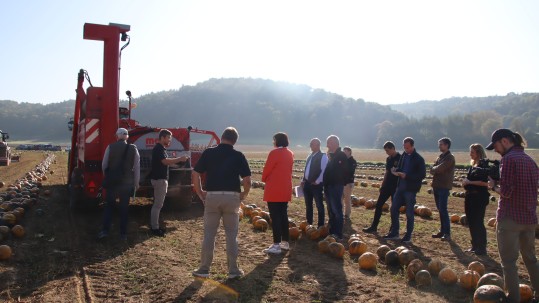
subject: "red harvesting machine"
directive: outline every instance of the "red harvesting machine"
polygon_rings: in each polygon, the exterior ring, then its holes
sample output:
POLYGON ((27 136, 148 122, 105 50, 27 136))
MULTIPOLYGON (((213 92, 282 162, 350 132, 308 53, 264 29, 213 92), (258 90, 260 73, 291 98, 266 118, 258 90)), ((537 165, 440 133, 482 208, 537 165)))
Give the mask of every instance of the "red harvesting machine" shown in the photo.
MULTIPOLYGON (((152 197, 153 193, 149 177, 151 166, 151 157, 152 149, 157 141, 159 132, 164 128, 143 126, 131 117, 132 104, 131 91, 126 91, 129 101, 129 108, 119 107, 119 87, 121 51, 129 45, 130 37, 126 34, 131 29, 129 25, 116 24, 102 25, 85 23, 84 28, 84 39, 104 41, 103 87, 94 87, 87 72, 81 68, 78 75, 74 116, 67 124, 72 133, 68 164, 68 183, 70 198, 70 206, 74 208, 91 205, 97 205, 101 199, 103 174, 101 169, 104 152, 108 145, 116 140, 115 134, 118 127, 129 129, 129 142, 136 145, 140 154, 141 185, 136 196, 152 197), (90 86, 85 91, 83 87, 85 78, 90 86), (120 41, 126 42, 120 49, 120 41)), ((219 144, 219 137, 212 131, 201 130, 190 127, 184 128, 166 128, 173 133, 171 145, 167 149, 169 156, 176 157, 186 155, 191 158, 184 166, 170 168, 169 185, 166 204, 174 208, 185 208, 191 204, 193 197, 191 178, 191 170, 205 148, 219 144), (198 134, 210 139, 208 143, 191 144, 191 134, 198 134)))

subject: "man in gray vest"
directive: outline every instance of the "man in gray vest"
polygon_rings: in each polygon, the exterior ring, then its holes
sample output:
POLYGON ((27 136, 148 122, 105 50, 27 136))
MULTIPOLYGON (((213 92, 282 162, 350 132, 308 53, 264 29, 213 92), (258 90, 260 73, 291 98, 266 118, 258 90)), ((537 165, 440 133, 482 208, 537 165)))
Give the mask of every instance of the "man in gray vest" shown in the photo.
POLYGON ((140 156, 135 145, 127 143, 128 135, 128 131, 124 128, 119 128, 116 133, 117 141, 109 145, 105 151, 102 163, 102 169, 105 175, 108 169, 120 169, 122 172, 122 178, 115 184, 106 189, 106 201, 102 231, 98 234, 98 239, 103 239, 108 237, 110 229, 111 223, 112 212, 116 202, 116 197, 119 197, 120 217, 120 240, 127 240, 127 232, 128 210, 129 202, 130 198, 139 187, 140 173, 140 156))
POLYGON ((310 142, 311 153, 306 160, 306 166, 304 172, 304 176, 300 186, 304 189, 303 190, 306 207, 306 219, 309 225, 313 225, 313 197, 316 204, 318 215, 318 227, 323 226, 325 222, 325 212, 323 200, 323 175, 328 161, 327 154, 320 152, 321 142, 318 138, 313 138, 310 142))

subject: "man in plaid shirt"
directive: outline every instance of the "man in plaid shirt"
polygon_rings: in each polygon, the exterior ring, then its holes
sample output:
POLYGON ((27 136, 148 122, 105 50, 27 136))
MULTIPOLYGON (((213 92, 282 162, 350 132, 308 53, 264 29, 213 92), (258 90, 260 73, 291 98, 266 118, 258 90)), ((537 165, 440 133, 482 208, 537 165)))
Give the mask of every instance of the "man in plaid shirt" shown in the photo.
POLYGON ((538 166, 531 157, 524 152, 525 141, 521 135, 508 129, 499 129, 492 133, 491 143, 485 149, 494 150, 502 156, 500 167, 500 178, 498 182, 490 179, 489 186, 497 192, 500 196, 497 212, 497 236, 498 248, 504 277, 505 287, 508 291, 509 302, 520 302, 519 284, 517 262, 519 250, 528 271, 532 286, 535 291, 539 291, 539 265, 535 253, 535 229, 538 221, 536 213, 537 201, 537 191, 539 176, 538 166))

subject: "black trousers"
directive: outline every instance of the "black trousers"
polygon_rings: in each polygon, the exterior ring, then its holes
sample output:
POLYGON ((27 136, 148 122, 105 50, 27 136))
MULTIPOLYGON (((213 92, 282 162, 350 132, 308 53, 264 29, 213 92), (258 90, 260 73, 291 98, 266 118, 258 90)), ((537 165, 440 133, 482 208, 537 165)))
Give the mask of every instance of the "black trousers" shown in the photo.
POLYGON ((282 241, 289 241, 289 226, 287 210, 288 206, 288 202, 267 202, 270 215, 272 221, 273 239, 273 243, 279 243, 282 241))
POLYGON ((482 252, 486 252, 487 238, 487 234, 484 222, 486 208, 489 202, 489 195, 488 191, 480 191, 476 192, 466 192, 465 201, 465 212, 468 222, 472 245, 472 250, 482 252))
POLYGON ((379 223, 382 213, 382 209, 384 204, 391 196, 392 199, 395 192, 395 190, 390 190, 381 188, 379 196, 376 205, 373 221, 371 225, 371 227, 376 228, 378 227, 379 223))

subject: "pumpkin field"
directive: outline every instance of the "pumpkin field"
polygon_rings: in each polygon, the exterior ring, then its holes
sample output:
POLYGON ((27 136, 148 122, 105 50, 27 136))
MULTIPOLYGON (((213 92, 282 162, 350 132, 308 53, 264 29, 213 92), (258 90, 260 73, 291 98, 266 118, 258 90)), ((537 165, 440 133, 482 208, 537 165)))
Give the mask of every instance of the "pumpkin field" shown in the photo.
MULTIPOLYGON (((462 216, 464 212, 464 200, 461 187, 454 186, 449 199, 449 212, 455 220, 451 224, 452 242, 443 242, 430 236, 439 229, 439 218, 429 186, 429 173, 418 196, 414 232, 411 245, 383 238, 390 226, 389 212, 384 212, 376 235, 364 233, 361 229, 369 225, 374 213, 371 200, 376 200, 384 170, 385 155, 382 150, 354 150, 354 156, 359 162, 353 196, 351 220, 345 222, 343 243, 338 243, 326 238, 325 230, 306 226, 304 198, 293 198, 288 208, 291 230, 297 232, 297 239, 290 241, 290 251, 279 255, 268 256, 262 251, 272 243, 271 229, 255 219, 266 218, 267 204, 262 200, 264 184, 260 180, 268 149, 243 147, 237 148, 245 152, 251 166, 253 186, 243 206, 238 239, 240 250, 239 263, 246 276, 228 281, 224 231, 220 229, 217 236, 214 259, 209 279, 194 278, 190 273, 198 267, 203 233, 203 205, 195 201, 187 211, 163 210, 160 218, 167 231, 165 237, 152 237, 149 225, 151 199, 136 198, 130 207, 127 241, 120 241, 118 214, 115 214, 110 237, 104 241, 95 240, 102 223, 102 208, 81 212, 70 211, 66 185, 67 153, 26 151, 21 154, 21 161, 0 169, 0 260, 0 301, 11 302, 473 302, 475 289, 479 283, 496 284, 502 274, 495 236, 495 213, 498 202, 490 201, 485 218, 488 240, 487 255, 481 257, 464 251, 471 246, 469 231, 462 216)), ((305 148, 296 148, 293 185, 299 185, 308 152, 305 148)), ((530 285, 528 274, 520 257, 518 263, 521 284, 530 285)), ((469 162, 468 151, 454 152, 457 162, 461 167, 469 162)), ((419 151, 431 165, 439 153, 419 151)), ((455 186, 465 172, 462 167, 455 172, 455 186)), ((401 237, 406 224, 405 214, 400 214, 401 237)), ((532 149, 531 155, 537 161, 539 152, 532 149)), ((530 290, 523 285, 523 294, 530 290)))

